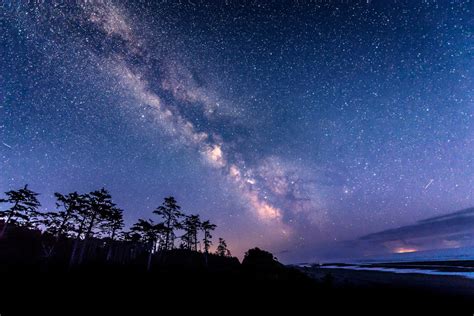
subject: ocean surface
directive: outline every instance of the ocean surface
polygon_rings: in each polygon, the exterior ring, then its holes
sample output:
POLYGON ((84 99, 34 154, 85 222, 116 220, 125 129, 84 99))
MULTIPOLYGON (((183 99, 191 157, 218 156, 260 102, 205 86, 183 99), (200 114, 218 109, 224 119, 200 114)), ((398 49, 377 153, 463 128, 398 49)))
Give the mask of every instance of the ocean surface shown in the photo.
POLYGON ((377 257, 366 258, 354 260, 354 259, 343 261, 339 264, 325 264, 320 266, 320 268, 333 268, 359 270, 383 271, 397 273, 412 273, 438 275, 446 275, 461 276, 474 279, 474 247, 465 248, 445 249, 415 252, 399 254, 393 254, 377 257))

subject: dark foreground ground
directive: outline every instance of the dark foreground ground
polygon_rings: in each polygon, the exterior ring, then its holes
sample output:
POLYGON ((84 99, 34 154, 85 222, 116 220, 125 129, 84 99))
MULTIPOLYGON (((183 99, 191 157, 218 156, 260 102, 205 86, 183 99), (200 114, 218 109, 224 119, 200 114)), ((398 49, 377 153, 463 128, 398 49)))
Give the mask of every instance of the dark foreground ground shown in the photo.
MULTIPOLYGON (((51 239, 41 232, 18 227, 10 230, 9 235, 0 241, 0 316, 21 315, 198 315, 214 313, 222 315, 392 315, 474 315, 474 290, 470 279, 346 270, 340 268, 332 269, 298 269, 285 266, 278 262, 271 253, 257 248, 249 249, 241 262, 236 258, 221 256, 182 249, 161 250, 150 256, 147 245, 139 242, 125 241, 115 242, 105 239, 93 239, 82 241, 65 238, 53 241, 54 251, 48 254, 46 246, 51 244, 51 239), (73 256, 76 244, 81 251, 81 256, 73 256)), ((451 269, 471 269, 469 265, 451 262, 451 269)))
POLYGON ((333 288, 357 288, 380 289, 390 288, 397 289, 410 289, 435 295, 448 296, 454 296, 459 298, 474 299, 474 280, 460 276, 433 275, 417 273, 397 273, 378 271, 352 270, 340 268, 302 268, 301 270, 311 277, 322 282, 331 282, 333 288))
POLYGON ((195 269, 184 269, 180 267, 170 267, 149 272, 138 269, 108 266, 91 266, 72 271, 53 272, 39 271, 28 266, 11 268, 1 271, 0 312, 1 316, 14 315, 58 314, 65 315, 115 315, 120 314, 135 315, 200 314, 216 313, 224 315, 232 314, 255 315, 283 314, 294 315, 347 315, 357 313, 383 315, 396 313, 402 315, 474 315, 474 294, 471 280, 454 277, 443 277, 406 274, 402 275, 383 272, 354 271, 341 269, 307 269, 303 271, 287 267, 269 268, 245 267, 241 266, 211 271, 205 268, 195 269))
MULTIPOLYGON (((418 273, 398 273, 377 271, 353 270, 345 268, 340 268, 326 268, 314 267, 298 268, 304 273, 321 284, 327 285, 336 296, 353 298, 355 301, 364 302, 371 306, 378 303, 382 304, 391 310, 401 309, 410 314, 415 310, 406 308, 409 306, 433 314, 456 315, 460 314, 474 315, 474 279, 458 276, 433 275, 418 273)), ((375 264, 371 267, 388 267, 406 268, 423 263, 395 263, 391 264, 375 264)), ((441 266, 440 271, 444 270, 441 266)))

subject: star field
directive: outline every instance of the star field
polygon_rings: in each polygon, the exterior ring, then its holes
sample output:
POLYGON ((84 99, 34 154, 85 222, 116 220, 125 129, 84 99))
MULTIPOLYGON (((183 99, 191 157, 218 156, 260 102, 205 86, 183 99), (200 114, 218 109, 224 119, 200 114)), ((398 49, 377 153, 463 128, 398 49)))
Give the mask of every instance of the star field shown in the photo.
MULTIPOLYGON (((237 255, 253 246, 265 247, 287 262, 323 257, 321 248, 339 249, 339 242, 474 206, 473 41, 472 1, 282 1, 242 2, 232 1, 138 2, 78 1, 72 4, 4 3, 0 10, 0 190, 5 191, 28 184, 40 194, 45 209, 54 208, 53 192, 88 191, 105 186, 125 213, 128 225, 140 217, 148 218, 164 196, 174 195, 187 213, 199 213, 219 225, 215 235, 223 236, 237 255)), ((370 248, 351 255, 341 247, 340 256, 361 256, 370 248)), ((472 238, 457 241, 456 246, 472 245, 472 238)), ((387 243, 381 251, 392 252, 396 247, 387 243)), ((421 249, 429 247, 420 242, 411 246, 421 249)))

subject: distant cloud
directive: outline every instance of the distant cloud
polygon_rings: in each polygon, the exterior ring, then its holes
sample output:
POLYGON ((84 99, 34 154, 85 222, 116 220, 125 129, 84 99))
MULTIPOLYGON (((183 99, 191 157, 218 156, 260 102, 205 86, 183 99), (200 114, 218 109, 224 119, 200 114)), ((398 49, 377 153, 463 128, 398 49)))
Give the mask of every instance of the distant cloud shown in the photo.
POLYGON ((445 236, 447 235, 458 234, 464 231, 470 231, 474 232, 474 208, 470 208, 445 215, 434 217, 419 221, 415 224, 387 230, 363 236, 359 239, 362 240, 384 242, 400 240, 406 240, 420 238, 445 236))
POLYGON ((381 231, 369 234, 356 239, 334 243, 321 247, 317 247, 311 251, 316 255, 310 260, 332 260, 354 258, 377 257, 392 254, 434 250, 439 249, 457 248, 470 247, 474 247, 474 208, 469 208, 444 215, 433 217, 418 221, 414 224, 381 231))

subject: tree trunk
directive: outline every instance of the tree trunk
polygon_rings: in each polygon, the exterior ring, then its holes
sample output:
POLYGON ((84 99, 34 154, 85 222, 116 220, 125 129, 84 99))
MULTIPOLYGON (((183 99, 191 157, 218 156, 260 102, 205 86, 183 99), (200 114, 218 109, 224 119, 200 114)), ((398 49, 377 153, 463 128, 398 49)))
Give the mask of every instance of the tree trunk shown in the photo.
POLYGON ((66 224, 69 219, 69 217, 70 216, 66 215, 61 224, 59 229, 57 233, 57 239, 59 239, 59 237, 63 232, 65 228, 66 224))
POLYGON ((78 263, 79 265, 83 263, 86 248, 88 240, 92 231, 96 217, 96 215, 94 215, 91 219, 88 229, 87 229, 85 237, 82 245, 81 250, 79 257, 78 263))
POLYGON ((170 217, 167 221, 167 228, 166 235, 165 246, 166 250, 169 250, 170 246, 169 248, 170 234, 171 219, 170 217))
POLYGON ((53 255, 57 244, 58 244, 60 236, 61 236, 64 230, 64 228, 66 224, 69 219, 69 217, 65 216, 56 235, 53 243, 48 254, 47 255, 48 258, 52 256, 53 255))
POLYGON ((112 257, 113 248, 114 240, 116 232, 116 229, 113 229, 112 233, 110 238, 111 238, 110 244, 109 246, 107 255, 106 259, 107 263, 112 257))
POLYGON ((112 256, 112 251, 113 253, 112 248, 113 247, 112 243, 111 243, 108 248, 108 250, 106 260, 108 263, 111 260, 112 256))
POLYGON ((209 245, 208 240, 208 232, 206 231, 204 231, 204 250, 207 255, 208 251, 209 245))
POLYGON ((69 264, 69 268, 71 268, 75 263, 75 259, 77 251, 79 241, 83 230, 84 224, 84 220, 83 220, 80 225, 78 233, 74 242, 73 249, 71 255, 69 264))
POLYGON ((84 239, 82 243, 81 249, 79 255, 78 261, 78 265, 81 265, 84 259, 85 252, 87 244, 87 239, 84 239))
POLYGON ((150 271, 151 267, 152 257, 153 253, 153 249, 154 241, 153 243, 152 241, 151 246, 149 250, 149 254, 147 264, 147 271, 150 271))
POLYGON ((71 268, 75 263, 75 259, 77 251, 79 240, 79 236, 78 238, 74 240, 73 250, 72 251, 69 264, 69 268, 71 268))
POLYGON ((197 251, 197 231, 195 232, 193 238, 194 236, 194 251, 197 251))

